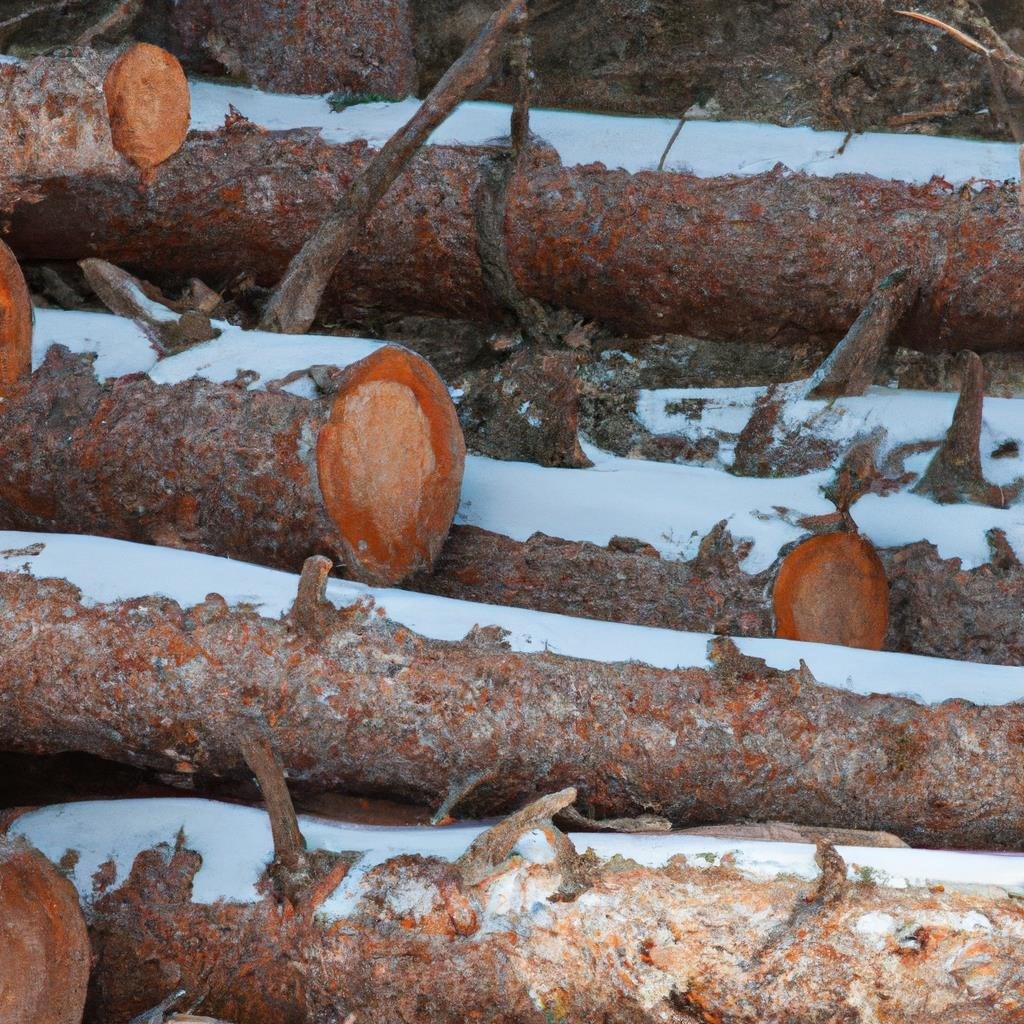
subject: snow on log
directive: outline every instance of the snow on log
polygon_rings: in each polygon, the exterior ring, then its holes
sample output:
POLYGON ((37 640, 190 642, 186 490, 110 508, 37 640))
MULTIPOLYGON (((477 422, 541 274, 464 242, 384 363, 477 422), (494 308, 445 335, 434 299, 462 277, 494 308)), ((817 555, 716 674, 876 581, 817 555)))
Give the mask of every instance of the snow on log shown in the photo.
POLYGON ((89 940, 78 897, 72 885, 49 861, 23 841, 0 837, 0 1013, 5 1024, 81 1024, 90 967, 89 940))
POLYGON ((26 283, 17 261, 7 246, 0 240, 0 389, 13 384, 31 372, 32 328, 32 306, 26 283))
MULTIPOLYGON (((42 56, 26 63, 0 63, 0 194, 23 196, 31 205, 34 181, 88 178, 113 179, 130 188, 138 188, 138 172, 130 169, 132 163, 148 181, 156 167, 182 147, 189 125, 190 108, 189 85, 177 60, 166 51, 148 44, 138 44, 123 52, 100 52, 89 49, 71 51, 68 56, 42 56)), ((96 223, 96 211, 81 214, 96 223)))
POLYGON ((776 636, 780 638, 834 644, 877 650, 881 648, 887 632, 889 593, 884 567, 870 542, 855 533, 839 532, 811 537, 789 553, 780 566, 773 591, 773 603, 776 619, 776 636))
POLYGON ((309 846, 326 866, 284 907, 266 890, 272 830, 262 811, 183 798, 81 803, 44 808, 17 816, 9 831, 27 837, 54 860, 75 861, 72 875, 87 911, 96 961, 89 1003, 96 1023, 121 1022, 153 1006, 155 988, 184 989, 201 1013, 256 1024, 303 1024, 313 1015, 333 1020, 462 1022, 478 1014, 500 1021, 581 1020, 813 1024, 824 1019, 1016 1024, 1024 1001, 1024 970, 1018 953, 1024 914, 1019 898, 1024 875, 1022 857, 720 839, 700 836, 563 834, 551 824, 546 805, 532 806, 487 830, 469 823, 441 829, 365 827, 305 818, 300 822, 309 846))
MULTIPOLYGON (((1014 188, 990 183, 977 191, 952 184, 979 176, 1012 177, 990 144, 924 139, 938 148, 916 150, 909 181, 876 179, 871 173, 899 175, 889 143, 875 136, 860 156, 827 161, 830 179, 772 170, 739 178, 734 171, 744 150, 708 166, 714 178, 679 172, 629 174, 594 164, 565 167, 548 147, 536 146, 520 161, 508 192, 505 247, 514 282, 523 296, 570 309, 630 332, 675 331, 701 336, 792 341, 840 338, 860 314, 878 283, 879 270, 906 267, 920 286, 920 297, 895 329, 893 342, 929 350, 947 348, 1018 349, 1013 312, 1024 303, 1024 277, 1016 270, 1024 235, 1014 188)), ((310 131, 261 132, 237 123, 221 132, 192 136, 143 197, 123 173, 56 176, 39 165, 11 177, 6 192, 12 249, 22 258, 43 259, 98 256, 148 276, 197 275, 215 282, 249 266, 267 286, 279 280, 290 259, 368 164, 377 109, 337 121, 347 143, 331 144, 310 131), (354 139, 343 125, 363 126, 354 139)), ((501 311, 481 269, 477 217, 486 149, 433 146, 417 154, 369 222, 364 240, 344 257, 328 288, 324 313, 384 309, 486 319, 501 311)), ((292 118, 303 124, 307 108, 265 98, 253 112, 280 127, 292 118)), ((589 143, 588 158, 616 163, 625 128, 613 118, 600 146, 589 143)), ((756 165, 813 163, 806 143, 795 143, 800 154, 778 150, 756 165)), ((601 118, 584 122, 591 134, 604 126, 601 118)), ((687 144, 700 150, 701 131, 693 131, 687 144)), ((695 162, 682 154, 676 167, 695 162)))
POLYGON ((0 536, 7 571, 0 576, 0 678, 5 679, 0 747, 38 753, 77 750, 160 770, 238 776, 245 771, 237 736, 253 717, 263 722, 295 785, 401 797, 437 806, 481 772, 487 775, 464 801, 477 812, 501 811, 542 789, 578 785, 586 809, 598 817, 655 811, 680 824, 752 819, 889 830, 911 841, 943 845, 1019 847, 1024 783, 1019 771, 1019 737, 1024 726, 1024 670, 775 640, 737 640, 591 621, 328 581, 325 604, 291 610, 299 589, 297 576, 210 556, 95 538, 10 533, 0 536))
POLYGON ((306 397, 286 392, 287 380, 271 391, 254 391, 236 362, 223 384, 195 379, 184 369, 176 384, 160 384, 137 372, 101 383, 93 372, 93 354, 75 355, 54 346, 34 374, 10 389, 0 409, 0 521, 8 527, 92 532, 225 554, 298 570, 307 556, 319 552, 341 562, 352 578, 390 584, 433 564, 457 509, 464 457, 462 434, 448 393, 428 363, 406 349, 358 342, 333 345, 334 367, 319 367, 323 399, 307 379, 306 397))

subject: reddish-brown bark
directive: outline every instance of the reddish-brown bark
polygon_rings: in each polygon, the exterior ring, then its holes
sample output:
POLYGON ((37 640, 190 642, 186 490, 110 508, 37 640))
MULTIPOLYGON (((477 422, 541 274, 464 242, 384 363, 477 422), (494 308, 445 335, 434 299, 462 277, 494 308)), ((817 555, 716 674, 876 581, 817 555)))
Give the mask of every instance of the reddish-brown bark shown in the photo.
POLYGON ((424 639, 371 613, 323 607, 312 626, 262 618, 249 608, 228 608, 216 596, 189 610, 155 597, 110 606, 82 604, 69 584, 11 573, 0 577, 0 677, 5 680, 5 713, 0 722, 0 748, 37 753, 77 750, 161 770, 239 775, 245 771, 237 741, 238 725, 255 715, 264 718, 293 783, 307 789, 340 787, 362 794, 384 794, 436 805, 480 771, 489 775, 460 805, 463 813, 501 811, 541 789, 575 784, 596 817, 656 812, 682 823, 767 819, 892 831, 911 842, 945 845, 1019 847, 1024 780, 1018 770, 1024 705, 978 706, 959 700, 932 706, 893 696, 864 696, 819 685, 804 671, 782 672, 736 655, 729 642, 717 644, 715 668, 660 670, 637 663, 610 664, 510 651, 486 630, 455 644, 424 639))
POLYGON ((90 964, 89 938, 75 889, 47 859, 23 842, 12 842, 0 836, 0 1016, 5 1024, 80 1024, 85 1003, 90 964))
POLYGON ((32 310, 30 298, 25 280, 17 261, 7 246, 0 241, 0 390, 31 373, 32 310))
POLYGON ((340 4, 311 0, 178 0, 168 8, 166 24, 156 27, 153 13, 149 14, 150 31, 157 30, 164 43, 192 70, 204 73, 228 74, 273 91, 307 93, 341 92, 382 94, 390 98, 401 98, 414 91, 416 80, 409 0, 351 0, 340 4))
POLYGON ((33 194, 31 182, 48 178, 56 182, 81 176, 116 179, 129 188, 139 189, 139 172, 148 179, 156 166, 180 148, 188 128, 190 100, 187 82, 178 61, 160 48, 140 43, 124 53, 76 49, 63 56, 42 56, 23 64, 0 64, 0 195, 20 195, 31 203, 33 194))
MULTIPOLYGON (((1014 311, 1024 305, 1024 279, 1014 271, 1024 235, 1015 189, 999 187, 964 194, 940 180, 921 186, 860 176, 825 178, 770 173, 743 178, 702 179, 678 173, 625 173, 595 165, 565 168, 548 149, 535 148, 523 157, 510 185, 505 223, 508 263, 521 294, 636 332, 676 331, 701 336, 784 342, 841 338, 869 300, 882 272, 906 266, 920 283, 920 298, 897 328, 892 342, 926 350, 971 347, 978 351, 1019 348, 1014 311)), ((234 277, 245 267, 270 285, 371 158, 362 143, 331 147, 309 132, 267 133, 239 128, 193 138, 163 166, 145 196, 122 174, 56 176, 39 165, 10 177, 6 189, 11 248, 24 260, 100 256, 156 280, 198 275, 213 283, 234 277)), ((343 257, 325 297, 324 311, 386 309, 488 319, 501 311, 481 273, 476 207, 481 181, 481 150, 431 147, 417 154, 368 223, 365 239, 343 257)))
POLYGON ((309 554, 321 553, 343 563, 347 574, 367 581, 393 583, 433 563, 457 509, 465 450, 454 409, 442 382, 424 360, 403 348, 385 346, 336 374, 330 399, 312 401, 279 392, 249 392, 244 381, 224 385, 196 380, 162 386, 139 374, 99 384, 88 359, 52 348, 43 367, 11 389, 0 409, 0 519, 7 527, 98 533, 213 552, 298 570, 309 554))
POLYGON ((798 545, 781 563, 773 590, 773 604, 776 620, 775 635, 781 638, 842 645, 876 650, 881 648, 887 633, 889 593, 884 568, 872 544, 856 533, 839 532, 815 536, 798 545))
POLYGON ((268 894, 253 904, 192 902, 192 881, 203 861, 184 835, 138 854, 128 878, 101 888, 92 904, 91 936, 96 959, 88 1016, 96 1024, 118 1024, 153 1006, 153 992, 180 988, 202 999, 202 1012, 249 1024, 304 1024, 312 1020, 365 1020, 380 1024, 485 1020, 497 1024, 540 1024, 551 1020, 686 1024, 794 1024, 870 1020, 886 1024, 1016 1024, 1024 1007, 1024 970, 1018 950, 1024 910, 1002 892, 946 892, 942 886, 899 888, 847 880, 847 866, 832 846, 819 845, 820 876, 813 882, 786 875, 754 880, 730 865, 708 868, 675 857, 661 869, 583 856, 548 822, 530 820, 545 832, 559 856, 550 862, 532 864, 510 850, 520 830, 478 843, 456 862, 414 855, 396 856, 366 873, 356 905, 339 918, 318 912, 326 893, 317 884, 283 906, 268 894))

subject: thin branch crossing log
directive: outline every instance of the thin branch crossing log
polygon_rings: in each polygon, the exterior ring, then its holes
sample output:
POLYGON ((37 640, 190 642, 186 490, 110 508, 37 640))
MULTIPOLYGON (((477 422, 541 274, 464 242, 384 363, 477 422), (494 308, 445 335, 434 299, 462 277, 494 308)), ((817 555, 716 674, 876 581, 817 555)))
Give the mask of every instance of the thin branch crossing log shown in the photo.
POLYGON ((365 358, 333 373, 333 396, 312 401, 286 393, 247 391, 244 381, 224 385, 196 380, 163 386, 138 373, 102 384, 94 376, 89 356, 71 356, 62 348, 51 349, 44 366, 11 390, 0 407, 0 521, 10 527, 98 533, 213 552, 297 570, 310 554, 323 554, 343 563, 347 575, 370 582, 393 583, 434 563, 458 506, 465 450, 457 418, 446 389, 428 363, 406 349, 383 345, 365 358))
MULTIPOLYGON (((1024 231, 1015 188, 995 186, 967 195, 938 179, 924 186, 848 174, 832 178, 772 174, 708 179, 677 173, 629 173, 592 166, 563 167, 548 148, 534 144, 524 155, 509 188, 504 240, 514 281, 522 295, 636 333, 676 331, 697 336, 805 343, 809 339, 840 340, 878 285, 878 267, 908 267, 920 284, 920 301, 894 331, 891 343, 924 349, 1019 349, 1016 311, 1024 306, 1024 276, 1017 272, 1024 231)), ((291 257, 317 229, 373 158, 362 143, 330 146, 313 133, 230 130, 191 137, 140 196, 136 177, 110 166, 104 174, 55 171, 42 160, 3 170, 3 204, 10 212, 9 244, 20 259, 102 258, 158 281, 170 274, 216 282, 235 278, 240 264, 251 269, 262 285, 279 281, 291 257), (251 167, 261 168, 258 187, 252 182, 251 167)), ((491 319, 502 312, 481 272, 477 220, 483 150, 429 146, 417 153, 338 266, 325 295, 322 314, 378 309, 491 319)))
MULTIPOLYGON (((371 835, 320 825, 324 843, 359 843, 367 865, 320 908, 306 902, 285 915, 271 895, 256 896, 259 852, 252 844, 255 811, 225 806, 216 808, 224 827, 234 829, 233 864, 214 840, 193 833, 180 801, 134 801, 125 809, 148 816, 151 834, 165 821, 166 841, 122 839, 115 861, 124 873, 94 893, 92 879, 75 876, 91 904, 91 933, 96 959, 89 1011, 95 1024, 118 1024, 152 1003, 153 979, 174 978, 191 994, 203 993, 202 1012, 251 1024, 304 1024, 312 1019, 400 1024, 414 1019, 456 1024, 478 1017, 498 1023, 613 1020, 637 1024, 819 1024, 823 1021, 885 1021, 894 1024, 1017 1024, 1024 1004, 1024 967, 1019 952, 1024 907, 1002 887, 952 884, 935 854, 916 850, 883 851, 910 874, 892 879, 859 867, 872 862, 878 851, 825 844, 789 852, 789 874, 755 845, 673 837, 618 837, 580 853, 594 836, 567 836, 549 823, 550 814, 568 795, 543 798, 482 835, 460 859, 467 829, 452 832, 440 856, 418 853, 415 835, 404 837, 405 854, 382 857, 371 835), (232 880, 226 898, 201 903, 195 893, 209 871, 232 880)), ((105 826, 118 809, 99 803, 68 809, 79 828, 58 832, 50 808, 20 817, 14 828, 44 838, 48 849, 106 842, 105 826)), ((958 855, 956 871, 988 883, 997 857, 958 855)))
POLYGON ((414 154, 459 103, 471 97, 490 74, 507 32, 525 19, 525 0, 509 0, 489 20, 466 51, 441 79, 406 125, 393 135, 355 180, 336 207, 291 261, 286 273, 270 299, 263 316, 262 329, 290 333, 306 333, 314 321, 324 293, 341 258, 362 231, 369 217, 414 154))
MULTIPOLYGON (((157 167, 180 149, 188 130, 190 111, 189 87, 179 62, 166 51, 148 44, 137 44, 126 51, 102 52, 86 49, 72 51, 69 56, 43 56, 23 64, 0 64, 0 194, 14 195, 25 182, 42 178, 115 177, 137 189, 139 171, 144 181, 151 180, 157 167)), ((32 202, 31 186, 23 195, 32 202)))
MULTIPOLYGON (((359 605, 325 610, 315 634, 215 596, 185 609, 165 598, 149 597, 116 603, 81 598, 67 582, 36 580, 21 568, 35 556, 19 548, 9 554, 16 570, 0 575, 0 677, 5 680, 0 749, 41 753, 76 750, 159 770, 247 777, 236 739, 241 724, 261 715, 293 786, 390 795, 435 807, 475 774, 499 768, 461 801, 464 814, 506 810, 542 788, 576 786, 590 817, 612 817, 654 812, 683 825, 758 819, 891 831, 912 842, 940 845, 1019 847, 1024 837, 1019 811, 1024 793, 1019 765, 1024 703, 971 704, 970 695, 994 676, 990 667, 975 682, 969 665, 957 676, 960 699, 927 705, 900 695, 911 683, 884 677, 908 667, 872 653, 871 686, 891 691, 868 696, 815 682, 813 651, 805 654, 812 667, 782 672, 738 653, 728 640, 714 642, 710 667, 701 641, 678 669, 653 668, 636 661, 601 662, 510 650, 497 629, 479 629, 457 643, 428 639, 359 605)), ((194 578, 200 594, 217 589, 217 564, 178 552, 151 552, 166 579, 194 578)), ((103 541, 76 539, 77 563, 101 574, 111 558, 132 559, 132 548, 119 556, 103 541)), ((420 614, 446 623, 456 609, 423 607, 420 614)), ((926 691, 932 669, 924 661, 912 684, 926 691)), ((255 578, 242 586, 244 601, 261 601, 255 578)), ((540 621, 520 627, 535 634, 549 627, 540 621)), ((994 674, 1017 678, 1012 668, 994 674)))

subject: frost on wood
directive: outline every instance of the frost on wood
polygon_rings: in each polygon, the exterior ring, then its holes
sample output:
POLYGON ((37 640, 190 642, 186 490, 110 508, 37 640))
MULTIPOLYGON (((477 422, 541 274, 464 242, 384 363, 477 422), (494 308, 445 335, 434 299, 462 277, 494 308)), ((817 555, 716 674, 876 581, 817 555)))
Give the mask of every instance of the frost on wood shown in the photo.
POLYGON ((90 964, 90 946, 76 890, 48 860, 22 840, 11 841, 0 834, 0 1016, 5 1024, 80 1024, 85 1003, 90 964))
POLYGON ((407 350, 385 346, 333 375, 330 396, 312 401, 286 393, 249 391, 245 377, 226 385, 197 380, 162 386, 139 374, 102 384, 94 377, 90 356, 72 356, 64 348, 52 348, 43 367, 10 391, 0 410, 0 520, 9 526, 98 533, 219 553, 297 569, 308 555, 321 552, 343 563, 350 577, 390 584, 432 564, 456 513, 465 449, 455 413, 445 387, 427 363, 407 350))
MULTIPOLYGON (((176 812, 155 816, 156 801, 133 802, 128 809, 151 821, 140 844, 134 836, 114 853, 124 873, 111 872, 95 889, 86 881, 95 964, 90 1007, 95 1024, 118 1024, 153 1005, 152 988, 177 986, 202 999, 202 1012, 251 1024, 304 1024, 313 1017, 340 1021, 348 1015, 384 1024, 424 1019, 459 1024, 478 1012, 501 1022, 542 1020, 676 1022, 727 1020, 734 1024, 818 1024, 821 1020, 874 1019, 900 1024, 959 1022, 1016 1024, 1024 998, 1024 970, 1018 952, 1024 908, 983 874, 994 858, 975 857, 977 885, 903 882, 866 867, 883 852, 908 863, 922 851, 877 851, 820 844, 815 858, 806 846, 697 839, 673 855, 673 836, 566 837, 547 819, 571 795, 561 794, 536 802, 480 835, 460 858, 467 839, 435 830, 404 830, 403 852, 368 857, 368 845, 389 842, 389 830, 314 826, 331 849, 352 842, 353 871, 333 893, 314 889, 284 911, 273 897, 253 890, 263 866, 247 827, 214 845, 186 826, 176 833, 176 812), (198 896, 217 874, 231 882, 218 900, 198 896)), ((14 825, 31 836, 45 829, 54 849, 95 849, 99 822, 117 821, 117 806, 94 804, 29 814, 14 825), (61 810, 79 824, 60 835, 61 810)), ((221 807, 221 827, 230 827, 252 811, 221 807)))
MULTIPOLYGON (((324 610, 315 633, 213 596, 185 610, 166 598, 150 597, 109 604, 82 601, 69 584, 11 572, 0 576, 0 674, 5 680, 5 714, 0 724, 0 747, 42 753, 72 749, 165 771, 240 776, 246 771, 235 737, 240 723, 261 715, 292 783, 309 789, 342 788, 358 793, 387 794, 434 806, 477 773, 492 773, 461 802, 465 814, 505 810, 544 787, 577 786, 584 809, 595 818, 655 812, 683 824, 747 819, 889 830, 909 840, 945 846, 1020 845, 1019 809, 1024 790, 1018 767, 1022 704, 973 705, 969 697, 994 667, 955 665, 958 699, 929 706, 902 696, 862 694, 819 684, 806 667, 784 672, 738 652, 729 640, 716 640, 710 668, 699 637, 692 661, 670 671, 633 661, 603 662, 509 650, 496 630, 481 629, 456 642, 433 641, 360 606, 324 610)), ((934 677, 941 664, 883 661, 875 663, 869 688, 901 690, 934 677)), ((806 655, 812 666, 837 648, 811 648, 806 655)), ((466 610, 442 605, 435 613, 446 622, 466 610)), ((200 579, 204 593, 218 584, 200 579)))

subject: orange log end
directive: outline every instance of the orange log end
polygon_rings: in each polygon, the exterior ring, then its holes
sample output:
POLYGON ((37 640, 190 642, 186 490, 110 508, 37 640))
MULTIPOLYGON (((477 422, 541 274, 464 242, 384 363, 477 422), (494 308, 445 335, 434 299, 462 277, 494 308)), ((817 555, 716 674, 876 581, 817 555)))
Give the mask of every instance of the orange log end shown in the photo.
POLYGON ((328 420, 319 434, 317 453, 319 483, 326 509, 340 531, 346 550, 346 575, 366 582, 384 585, 397 583, 419 570, 431 568, 444 542, 458 506, 465 458, 465 444, 454 406, 441 379, 425 360, 402 347, 386 346, 346 369, 328 420))
POLYGON ((834 533, 814 537, 799 545, 783 561, 774 588, 773 597, 777 637, 878 650, 883 645, 888 623, 888 584, 883 565, 870 542, 856 534, 834 533))
POLYGON ((141 42, 130 48, 111 65, 103 82, 113 144, 116 150, 147 174, 175 153, 182 146, 188 130, 190 115, 190 96, 187 80, 179 61, 164 49, 141 42))
POLYGON ((4 243, 0 241, 0 387, 12 384, 31 373, 32 308, 27 286, 16 258, 4 243))
POLYGON ((78 897, 72 885, 40 853, 20 843, 8 843, 0 837, 0 1016, 5 1024, 80 1024, 85 1006, 90 964, 90 944, 78 897))

